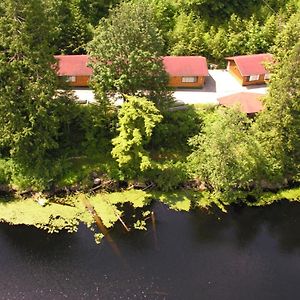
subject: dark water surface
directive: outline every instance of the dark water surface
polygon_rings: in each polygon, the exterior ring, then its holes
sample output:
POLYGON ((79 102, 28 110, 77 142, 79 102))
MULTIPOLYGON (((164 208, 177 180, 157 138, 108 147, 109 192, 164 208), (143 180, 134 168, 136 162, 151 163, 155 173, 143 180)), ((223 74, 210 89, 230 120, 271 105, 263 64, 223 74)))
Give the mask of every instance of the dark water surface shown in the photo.
POLYGON ((82 226, 77 234, 67 234, 49 235, 41 231, 26 227, 11 227, 5 224, 0 224, 0 299, 173 299, 300 299, 300 204, 281 203, 265 208, 234 208, 227 214, 198 211, 187 213, 171 211, 161 204, 157 202, 153 208, 156 213, 156 234, 150 222, 148 231, 126 234, 117 229, 112 232, 112 236, 121 251, 122 260, 115 255, 106 241, 96 246, 91 231, 82 226))

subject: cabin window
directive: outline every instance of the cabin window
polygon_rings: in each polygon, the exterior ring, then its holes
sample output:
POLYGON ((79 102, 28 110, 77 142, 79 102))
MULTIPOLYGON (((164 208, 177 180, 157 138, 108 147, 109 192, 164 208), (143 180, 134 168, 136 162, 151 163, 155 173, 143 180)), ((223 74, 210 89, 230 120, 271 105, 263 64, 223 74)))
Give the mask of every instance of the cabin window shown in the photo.
POLYGON ((196 76, 190 76, 188 77, 182 77, 182 83, 196 83, 198 81, 198 77, 196 76))
POLYGON ((76 77, 74 76, 66 76, 66 81, 69 82, 76 82, 76 77))
POLYGON ((269 80, 270 78, 270 73, 266 73, 264 76, 265 81, 266 80, 269 80))
POLYGON ((250 75, 249 77, 249 81, 255 81, 259 80, 259 75, 250 75))

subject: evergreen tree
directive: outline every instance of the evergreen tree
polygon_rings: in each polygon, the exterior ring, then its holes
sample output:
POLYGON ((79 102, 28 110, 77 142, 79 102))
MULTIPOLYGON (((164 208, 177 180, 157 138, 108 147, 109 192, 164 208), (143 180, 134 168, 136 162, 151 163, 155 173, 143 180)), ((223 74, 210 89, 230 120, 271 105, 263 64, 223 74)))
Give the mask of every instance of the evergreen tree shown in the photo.
POLYGON ((272 70, 272 75, 269 88, 269 93, 265 100, 264 104, 265 108, 258 118, 256 126, 257 132, 257 136, 262 145, 271 167, 268 178, 271 181, 282 184, 287 180, 294 180, 299 173, 300 169, 300 76, 300 40, 293 48, 287 52, 284 48, 281 54, 277 58, 277 62, 275 66, 272 70))
POLYGON ((112 142, 114 146, 112 151, 112 155, 118 162, 119 166, 126 176, 128 178, 136 178, 141 172, 151 168, 151 161, 148 153, 145 149, 145 145, 149 143, 154 127, 161 121, 162 117, 154 104, 145 98, 141 98, 129 96, 126 103, 125 102, 119 112, 119 129, 118 127, 119 134, 112 142))
POLYGON ((60 125, 60 119, 62 115, 63 102, 68 103, 67 97, 57 94, 57 77, 54 69, 55 61, 49 45, 51 26, 45 13, 45 6, 41 0, 5 0, 0 3, 0 124, 1 128, 0 145, 10 151, 10 155, 20 172, 32 176, 48 178, 52 155, 52 151, 58 147, 56 139, 60 125))
POLYGON ((82 54, 87 53, 85 49, 86 45, 92 38, 92 33, 87 20, 83 15, 76 0, 48 0, 52 19, 53 25, 55 29, 55 35, 53 41, 53 46, 54 44, 56 54, 82 54))

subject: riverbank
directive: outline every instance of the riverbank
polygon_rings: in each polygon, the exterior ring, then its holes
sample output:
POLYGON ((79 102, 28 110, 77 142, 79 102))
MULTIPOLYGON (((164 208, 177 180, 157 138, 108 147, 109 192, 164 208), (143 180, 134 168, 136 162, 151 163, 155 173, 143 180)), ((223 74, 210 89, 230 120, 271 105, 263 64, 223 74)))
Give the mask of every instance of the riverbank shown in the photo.
MULTIPOLYGON (((0 222, 4 222, 13 225, 22 225, 33 226, 45 230, 50 233, 54 233, 64 230, 71 232, 76 232, 80 223, 83 223, 94 231, 95 218, 95 214, 99 217, 106 229, 112 228, 118 222, 128 231, 136 229, 147 229, 147 222, 151 217, 151 205, 154 200, 160 201, 168 206, 170 210, 187 211, 194 209, 208 209, 213 206, 216 206, 224 212, 232 204, 218 201, 212 194, 207 192, 181 191, 165 193, 156 191, 147 191, 130 189, 122 192, 106 193, 102 193, 91 195, 80 193, 63 198, 45 198, 41 195, 26 199, 21 198, 8 200, 2 199, 0 202, 0 222), (91 206, 94 211, 91 211, 91 206)), ((251 206, 266 206, 284 199, 290 201, 300 202, 300 188, 298 187, 273 193, 264 193, 255 196, 255 200, 249 201, 249 195, 244 194, 244 199, 241 197, 239 204, 251 206)))

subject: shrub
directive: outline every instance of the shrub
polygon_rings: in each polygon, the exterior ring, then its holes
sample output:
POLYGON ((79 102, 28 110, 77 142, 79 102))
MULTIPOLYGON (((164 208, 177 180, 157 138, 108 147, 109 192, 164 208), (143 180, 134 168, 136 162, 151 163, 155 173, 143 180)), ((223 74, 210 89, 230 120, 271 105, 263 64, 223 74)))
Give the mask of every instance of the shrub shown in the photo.
POLYGON ((157 189, 164 191, 171 191, 177 189, 187 181, 188 177, 185 163, 179 162, 174 163, 173 161, 167 161, 163 165, 157 164, 150 170, 144 173, 145 178, 155 184, 157 189))
POLYGON ((156 149, 158 150, 162 148, 165 149, 180 149, 187 150, 188 148, 187 142, 189 138, 193 136, 199 132, 201 127, 202 121, 201 117, 195 109, 191 106, 185 110, 177 111, 168 111, 164 112, 162 122, 154 128, 153 135, 150 146, 153 150, 156 149))

